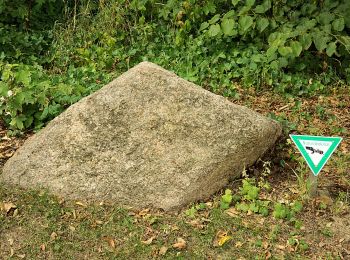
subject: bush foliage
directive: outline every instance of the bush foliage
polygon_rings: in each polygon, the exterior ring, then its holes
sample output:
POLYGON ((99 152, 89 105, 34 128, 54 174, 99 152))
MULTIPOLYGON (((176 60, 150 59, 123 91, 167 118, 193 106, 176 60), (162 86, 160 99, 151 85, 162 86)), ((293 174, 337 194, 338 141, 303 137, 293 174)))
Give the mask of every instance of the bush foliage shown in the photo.
POLYGON ((350 0, 231 0, 191 0, 183 1, 167 0, 69 1, 47 0, 0 0, 0 69, 1 73, 0 90, 0 115, 13 129, 38 128, 61 112, 68 106, 94 91, 117 75, 143 60, 149 60, 175 72, 181 76, 221 95, 238 98, 236 86, 270 89, 286 95, 315 95, 329 90, 328 86, 340 82, 350 84, 350 0))

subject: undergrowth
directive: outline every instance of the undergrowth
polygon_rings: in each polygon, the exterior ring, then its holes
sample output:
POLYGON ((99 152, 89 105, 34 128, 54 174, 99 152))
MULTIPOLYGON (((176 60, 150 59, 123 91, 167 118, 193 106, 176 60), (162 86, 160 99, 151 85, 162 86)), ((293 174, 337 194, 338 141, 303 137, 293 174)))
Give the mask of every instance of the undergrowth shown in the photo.
POLYGON ((350 39, 349 35, 350 21, 350 2, 346 0, 307 1, 263 0, 202 1, 198 0, 176 1, 135 0, 103 1, 58 1, 52 0, 18 1, 0 0, 0 36, 0 70, 1 74, 0 89, 0 115, 11 129, 39 128, 63 111, 68 106, 101 87, 110 80, 143 60, 151 61, 177 73, 181 77, 201 85, 211 91, 229 97, 238 98, 237 85, 259 89, 269 89, 287 96, 311 96, 331 91, 330 85, 339 86, 350 83, 350 39))

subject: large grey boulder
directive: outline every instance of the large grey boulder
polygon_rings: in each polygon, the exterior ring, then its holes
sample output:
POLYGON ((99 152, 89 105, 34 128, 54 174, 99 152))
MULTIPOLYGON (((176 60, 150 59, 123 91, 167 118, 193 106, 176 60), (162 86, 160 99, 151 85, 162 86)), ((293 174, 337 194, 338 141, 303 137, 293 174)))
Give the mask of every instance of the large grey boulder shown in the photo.
POLYGON ((95 93, 83 99, 70 107, 38 133, 30 138, 26 142, 5 165, 1 177, 5 183, 15 184, 25 187, 44 187, 55 194, 71 199, 107 200, 137 208, 152 207, 168 210, 177 208, 200 199, 204 199, 220 189, 232 178, 240 175, 244 167, 252 164, 272 146, 282 131, 279 124, 247 108, 233 104, 222 97, 209 92, 152 63, 142 62, 119 77, 95 93))

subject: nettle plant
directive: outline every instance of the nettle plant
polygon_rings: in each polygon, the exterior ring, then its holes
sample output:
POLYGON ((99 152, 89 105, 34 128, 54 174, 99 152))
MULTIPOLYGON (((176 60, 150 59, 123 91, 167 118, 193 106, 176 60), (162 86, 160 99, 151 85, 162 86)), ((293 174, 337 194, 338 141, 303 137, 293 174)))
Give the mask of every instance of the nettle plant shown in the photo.
MULTIPOLYGON (((350 19, 347 14, 350 13, 350 2, 346 0, 331 1, 271 0, 254 0, 206 1, 190 0, 182 2, 168 1, 164 8, 168 8, 165 17, 171 17, 177 29, 175 44, 182 44, 188 42, 190 36, 199 39, 197 53, 201 51, 203 56, 210 60, 213 68, 221 68, 220 73, 229 81, 240 81, 243 85, 252 86, 271 86, 276 90, 283 93, 301 94, 312 94, 325 89, 325 84, 329 84, 336 75, 344 79, 350 79, 350 39, 349 35, 350 19)), ((202 71, 207 70, 205 61, 197 60, 196 67, 202 71)))
POLYGON ((1 75, 0 86, 0 118, 14 130, 22 130, 26 128, 33 128, 40 129, 45 123, 61 113, 65 109, 85 96, 100 88, 102 84, 107 83, 110 79, 101 73, 98 72, 93 68, 84 67, 79 69, 75 68, 68 70, 66 74, 62 75, 49 75, 40 65, 31 66, 23 64, 14 64, 2 63, 0 60, 0 71, 1 75))

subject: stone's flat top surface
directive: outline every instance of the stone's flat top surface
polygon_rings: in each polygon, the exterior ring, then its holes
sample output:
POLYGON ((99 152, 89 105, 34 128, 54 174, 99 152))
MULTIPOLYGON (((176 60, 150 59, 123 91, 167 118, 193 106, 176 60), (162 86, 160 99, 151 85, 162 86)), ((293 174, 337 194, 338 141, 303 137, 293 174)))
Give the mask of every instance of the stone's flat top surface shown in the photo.
POLYGON ((281 128, 279 124, 247 108, 233 104, 222 97, 209 92, 152 63, 142 62, 96 92, 73 105, 25 143, 5 165, 1 178, 6 182, 27 187, 45 187, 55 194, 72 199, 108 200, 138 208, 149 207, 173 209, 209 196, 225 185, 232 178, 239 176, 244 166, 252 164, 272 146, 281 133, 281 128))

